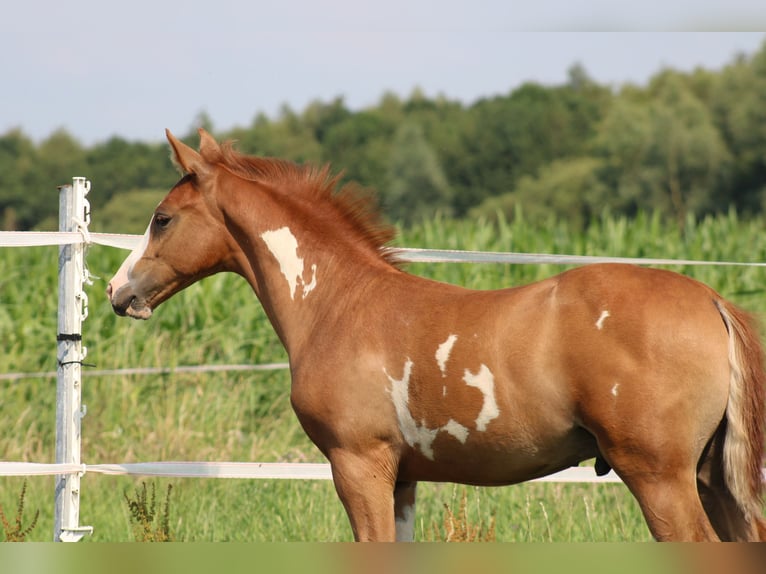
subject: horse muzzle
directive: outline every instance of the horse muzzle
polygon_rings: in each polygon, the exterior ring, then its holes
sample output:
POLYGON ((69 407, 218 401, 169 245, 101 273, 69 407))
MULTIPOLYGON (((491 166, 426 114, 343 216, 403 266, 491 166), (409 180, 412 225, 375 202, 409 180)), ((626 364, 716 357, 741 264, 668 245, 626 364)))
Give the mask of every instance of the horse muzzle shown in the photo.
POLYGON ((109 300, 115 313, 120 316, 127 316, 136 319, 146 320, 152 316, 152 309, 143 298, 137 296, 133 291, 130 284, 126 284, 114 291, 111 283, 107 286, 106 293, 109 300))

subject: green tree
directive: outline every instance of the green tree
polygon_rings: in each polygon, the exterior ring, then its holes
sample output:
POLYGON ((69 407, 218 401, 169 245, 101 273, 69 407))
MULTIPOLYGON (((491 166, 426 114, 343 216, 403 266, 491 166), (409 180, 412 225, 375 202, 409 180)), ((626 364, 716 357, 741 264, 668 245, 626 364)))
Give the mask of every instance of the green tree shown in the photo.
POLYGON ((384 180, 387 172, 387 161, 391 144, 391 139, 397 127, 396 123, 378 110, 372 109, 354 113, 342 121, 335 124, 327 130, 323 143, 323 158, 337 169, 342 169, 347 179, 357 181, 365 186, 379 188, 384 180))
POLYGON ((19 130, 13 130, 0 138, 0 212, 4 229, 31 230, 39 221, 52 218, 54 230, 57 225, 58 199, 57 186, 71 182, 71 177, 83 167, 81 148, 64 130, 56 131, 38 147, 19 130))
POLYGON ((595 141, 594 151, 605 161, 601 180, 613 190, 611 205, 621 211, 630 213, 642 208, 659 210, 672 215, 682 224, 688 213, 701 214, 725 207, 716 205, 715 194, 729 166, 730 158, 725 144, 716 128, 710 111, 693 93, 681 75, 668 71, 655 77, 647 91, 629 89, 619 96, 602 123, 595 141))
POLYGON ((431 216, 438 211, 447 215, 451 215, 451 189, 435 153, 424 137, 422 129, 417 123, 404 122, 395 135, 389 161, 387 183, 384 195, 384 205, 391 218, 408 223, 431 216))
POLYGON ((639 104, 627 97, 621 97, 615 101, 603 121, 594 143, 595 152, 602 158, 602 180, 612 191, 609 202, 617 211, 633 214, 638 211, 640 205, 645 201, 650 183, 646 180, 645 167, 652 143, 651 115, 647 106, 639 104))
POLYGON ((740 209, 747 212, 762 211, 766 198, 766 41, 752 58, 741 56, 721 71, 711 91, 710 103, 717 127, 733 158, 730 181, 725 198, 740 209))
POLYGON ((258 114, 249 129, 236 129, 223 136, 236 140, 240 150, 246 153, 268 156, 279 157, 297 162, 321 162, 322 149, 310 125, 288 105, 283 105, 278 120, 271 120, 264 114, 258 114))
POLYGON ((714 210, 716 206, 712 202, 714 192, 719 182, 720 174, 726 171, 729 161, 729 153, 713 122, 710 112, 683 83, 677 75, 667 75, 657 99, 650 108, 652 113, 654 140, 650 161, 655 168, 659 186, 668 199, 670 209, 682 224, 687 213, 700 214, 714 210))
POLYGON ((143 234, 156 207, 167 193, 168 189, 158 190, 127 190, 112 197, 98 212, 97 217, 93 218, 92 231, 98 231, 116 233, 122 233, 143 234))
POLYGON ((37 199, 31 191, 37 159, 36 149, 33 142, 18 129, 14 129, 0 137, 0 214, 2 214, 2 224, 4 230, 28 229, 35 219, 35 210, 37 199))
POLYGON ((99 208, 106 204, 115 194, 129 190, 140 189, 169 189, 178 179, 178 173, 172 166, 169 156, 167 146, 164 142, 153 143, 131 142, 116 136, 91 148, 86 155, 87 166, 85 175, 91 180, 94 190, 89 199, 94 208, 99 208))
POLYGON ((37 208, 35 216, 40 221, 47 221, 54 222, 45 226, 51 229, 58 229, 58 195, 56 185, 70 184, 74 176, 84 176, 87 172, 86 154, 80 143, 64 130, 57 130, 41 143, 37 151, 38 163, 36 171, 38 194, 37 208))
POLYGON ((324 142, 327 133, 334 126, 349 118, 352 114, 346 106, 342 97, 338 97, 328 103, 324 103, 318 100, 311 102, 304 111, 302 115, 302 120, 307 129, 311 132, 314 139, 321 144, 324 142))
POLYGON ((510 192, 522 176, 534 177, 542 166, 557 159, 586 155, 589 142, 611 99, 609 91, 589 82, 584 70, 580 69, 567 87, 550 88, 531 83, 525 84, 507 96, 479 101, 467 112, 472 118, 463 134, 463 148, 468 159, 460 164, 461 172, 456 174, 461 184, 457 190, 456 207, 459 215, 488 197, 510 192))
POLYGON ((608 187, 600 180, 601 160, 593 157, 581 157, 557 160, 543 166, 537 176, 522 176, 513 192, 490 198, 470 212, 472 217, 494 217, 499 211, 509 220, 520 210, 529 221, 544 222, 550 219, 568 219, 573 229, 586 227, 590 221, 608 206, 608 187))
POLYGON ((388 101, 381 109, 387 109, 392 121, 396 121, 399 128, 405 123, 416 124, 422 128, 422 136, 436 155, 440 166, 451 188, 452 207, 446 212, 461 213, 459 191, 465 189, 471 190, 473 179, 469 177, 472 159, 465 149, 464 136, 470 129, 471 121, 464 106, 459 102, 440 96, 433 100, 426 100, 421 93, 416 91, 411 99, 396 106, 397 102, 388 101))

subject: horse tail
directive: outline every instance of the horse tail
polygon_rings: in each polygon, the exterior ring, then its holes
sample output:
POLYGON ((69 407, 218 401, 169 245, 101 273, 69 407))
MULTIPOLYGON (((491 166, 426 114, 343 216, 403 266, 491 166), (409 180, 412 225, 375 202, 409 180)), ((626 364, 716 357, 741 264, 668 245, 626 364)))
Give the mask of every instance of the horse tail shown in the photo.
POLYGON ((723 447, 723 471, 726 485, 748 523, 755 525, 760 537, 766 536, 766 523, 761 516, 763 484, 762 468, 764 441, 764 431, 766 424, 766 373, 764 369, 764 353, 754 318, 728 301, 720 299, 715 302, 729 334, 729 350, 730 376, 728 403, 726 411, 726 431, 723 447))

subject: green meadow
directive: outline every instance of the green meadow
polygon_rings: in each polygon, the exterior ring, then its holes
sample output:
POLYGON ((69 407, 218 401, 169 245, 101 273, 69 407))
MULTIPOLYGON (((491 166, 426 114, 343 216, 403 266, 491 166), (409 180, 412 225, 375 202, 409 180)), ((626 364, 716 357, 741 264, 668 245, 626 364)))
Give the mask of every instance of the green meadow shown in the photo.
MULTIPOLYGON (((84 370, 83 399, 88 411, 82 422, 82 460, 89 464, 172 460, 325 462, 303 433, 289 405, 289 378, 286 371, 138 376, 93 376, 84 370)), ((144 484, 156 491, 158 515, 167 508, 169 534, 177 541, 349 541, 353 536, 330 481, 205 479, 161 479, 87 474, 82 478, 81 524, 94 526, 94 533, 85 541, 135 541, 128 502, 144 484)), ((101 369, 212 364, 280 362, 287 358, 255 297, 242 279, 232 275, 213 276, 187 289, 160 307, 148 323, 116 318, 102 292, 127 252, 93 245, 86 258, 94 283, 87 288, 90 314, 84 325, 84 345, 89 349, 86 361, 101 369)), ((532 225, 520 213, 512 220, 455 221, 441 217, 407 228, 397 240, 397 245, 433 248, 757 262, 766 261, 766 236, 762 219, 743 220, 733 213, 700 221, 687 220, 683 228, 646 213, 632 219, 604 215, 582 231, 561 220, 532 225)), ((444 540, 445 522, 450 513, 497 541, 647 541, 651 538, 635 502, 622 484, 527 484, 498 488, 422 483, 418 492, 416 540, 444 540)), ((57 248, 0 248, 0 373, 54 371, 56 367, 57 248)), ((0 382, 0 459, 8 461, 54 462, 56 379, 40 377, 0 382)), ((439 264, 410 264, 410 272, 474 288, 487 289, 530 282, 566 269, 557 265, 439 264)), ((729 266, 673 266, 676 270, 698 278, 757 315, 766 318, 766 268, 729 266)), ((25 540, 51 541, 53 526, 53 477, 29 477, 23 504, 22 524, 29 524, 39 510, 39 520, 25 540)), ((0 505, 11 526, 17 515, 24 478, 0 477, 0 505)))

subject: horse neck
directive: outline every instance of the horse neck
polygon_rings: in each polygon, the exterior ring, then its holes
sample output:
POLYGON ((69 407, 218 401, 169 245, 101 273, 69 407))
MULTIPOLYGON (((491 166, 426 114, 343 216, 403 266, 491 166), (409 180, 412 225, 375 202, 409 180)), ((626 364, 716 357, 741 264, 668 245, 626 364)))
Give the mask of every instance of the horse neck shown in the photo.
POLYGON ((339 241, 337 230, 317 225, 315 220, 309 223, 297 216, 302 210, 294 208, 281 197, 276 199, 267 192, 242 199, 223 209, 229 230, 241 248, 246 262, 239 271, 251 285, 292 360, 298 354, 320 323, 324 328, 335 323, 334 316, 345 314, 376 278, 395 269, 379 255, 353 242, 339 241), (268 218, 261 217, 262 213, 270 213, 268 218))

